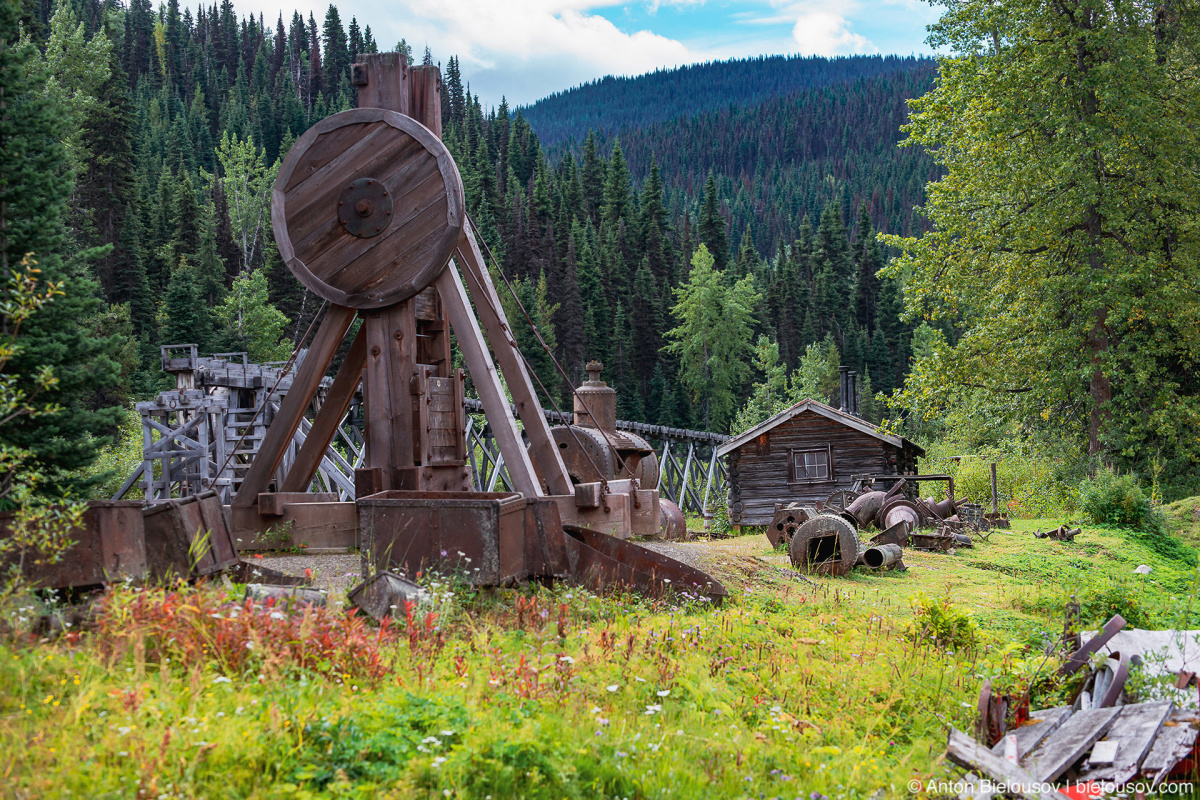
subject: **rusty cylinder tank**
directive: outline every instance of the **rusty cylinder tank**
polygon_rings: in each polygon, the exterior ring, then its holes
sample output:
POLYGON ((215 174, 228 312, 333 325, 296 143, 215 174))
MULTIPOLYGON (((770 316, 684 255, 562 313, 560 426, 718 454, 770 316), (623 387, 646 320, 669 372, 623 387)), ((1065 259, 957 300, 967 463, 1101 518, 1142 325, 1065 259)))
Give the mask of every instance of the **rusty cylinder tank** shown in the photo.
POLYGON ((587 483, 596 481, 635 478, 644 489, 657 488, 659 480, 659 465, 656 453, 646 440, 632 432, 616 430, 616 392, 599 377, 603 366, 598 360, 587 363, 588 379, 577 390, 578 395, 574 401, 574 425, 553 427, 551 434, 558 447, 569 475, 574 483, 587 483))
POLYGON ((574 424, 583 427, 597 428, 607 432, 616 431, 616 392, 599 377, 604 364, 594 360, 587 363, 586 368, 588 379, 577 390, 574 399, 574 424))

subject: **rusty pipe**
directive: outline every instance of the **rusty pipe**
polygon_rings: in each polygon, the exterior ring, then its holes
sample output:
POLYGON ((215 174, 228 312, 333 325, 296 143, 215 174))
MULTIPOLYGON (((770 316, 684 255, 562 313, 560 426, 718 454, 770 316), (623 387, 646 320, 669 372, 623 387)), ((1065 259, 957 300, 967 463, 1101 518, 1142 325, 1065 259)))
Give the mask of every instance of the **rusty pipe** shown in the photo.
POLYGON ((886 493, 882 491, 874 491, 865 493, 853 501, 846 510, 854 519, 858 528, 865 528, 874 520, 884 501, 886 493))
POLYGON ((885 508, 880 510, 883 518, 881 527, 886 530, 900 522, 906 522, 910 530, 919 528, 921 520, 920 512, 913 503, 903 500, 894 500, 885 508))
POLYGON ((870 569, 878 569, 895 565, 901 561, 903 554, 902 548, 895 544, 884 544, 871 547, 865 550, 862 557, 862 563, 870 569))

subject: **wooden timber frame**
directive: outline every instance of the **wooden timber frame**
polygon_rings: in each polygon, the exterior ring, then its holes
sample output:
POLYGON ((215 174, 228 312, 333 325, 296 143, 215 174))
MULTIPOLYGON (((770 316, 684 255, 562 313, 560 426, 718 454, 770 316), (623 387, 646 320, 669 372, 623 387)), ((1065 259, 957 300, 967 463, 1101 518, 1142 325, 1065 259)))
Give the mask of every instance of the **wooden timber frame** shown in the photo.
MULTIPOLYGON (((464 203, 456 169, 445 170, 448 197, 448 231, 455 232, 449 263, 429 282, 428 269, 413 280, 417 293, 375 308, 369 293, 345 291, 355 308, 340 304, 336 288, 305 356, 232 503, 234 530, 253 534, 280 520, 260 513, 268 508, 278 513, 281 505, 272 498, 272 485, 296 511, 281 516, 298 523, 343 529, 355 517, 352 503, 315 503, 327 509, 300 509, 301 501, 361 382, 365 425, 363 466, 355 470, 355 493, 358 498, 385 491, 471 491, 473 480, 465 444, 467 433, 462 371, 452 368, 450 333, 454 333, 494 435, 511 487, 531 499, 546 496, 530 458, 536 459, 550 495, 561 509, 563 519, 628 538, 639 500, 637 488, 614 483, 611 502, 602 509, 576 509, 575 490, 553 438, 473 232, 454 211, 464 203), (280 483, 278 475, 284 451, 303 422, 307 402, 327 372, 345 337, 357 322, 360 326, 300 449, 280 483), (515 419, 520 418, 529 447, 523 441, 515 419)), ((416 137, 441 138, 440 74, 436 66, 408 66, 402 53, 369 54, 351 72, 358 91, 358 108, 318 123, 295 144, 308 147, 346 121, 403 126, 416 137)), ((338 190, 319 184, 321 167, 289 160, 281 171, 272 199, 272 218, 277 231, 288 231, 284 191, 306 181, 305 191, 316 196, 338 190), (304 177, 292 174, 298 169, 310 169, 304 177)), ((308 273, 288 236, 277 237, 282 258, 311 289, 322 277, 308 273)), ((334 158, 377 158, 359 149, 334 158)), ((309 239, 322 235, 314 224, 309 239)))

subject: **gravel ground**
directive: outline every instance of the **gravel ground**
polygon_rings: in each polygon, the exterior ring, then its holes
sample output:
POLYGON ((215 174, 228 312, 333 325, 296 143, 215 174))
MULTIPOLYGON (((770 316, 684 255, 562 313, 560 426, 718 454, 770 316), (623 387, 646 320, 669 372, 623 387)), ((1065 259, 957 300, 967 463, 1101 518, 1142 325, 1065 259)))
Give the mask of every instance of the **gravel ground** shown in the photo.
POLYGON ((636 544, 674 559, 694 568, 703 569, 701 565, 702 556, 707 548, 707 543, 637 541, 636 544))
POLYGON ((340 604, 344 599, 347 591, 359 582, 361 563, 361 556, 357 553, 343 554, 281 555, 264 554, 262 559, 249 559, 288 575, 300 577, 305 575, 305 569, 311 569, 313 577, 313 586, 327 591, 331 603, 340 604))

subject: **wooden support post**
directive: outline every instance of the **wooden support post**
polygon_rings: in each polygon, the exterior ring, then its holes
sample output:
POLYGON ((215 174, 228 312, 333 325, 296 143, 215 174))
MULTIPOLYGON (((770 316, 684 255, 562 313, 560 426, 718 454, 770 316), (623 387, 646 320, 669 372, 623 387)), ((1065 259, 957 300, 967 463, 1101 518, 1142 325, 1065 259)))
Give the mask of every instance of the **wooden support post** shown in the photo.
MULTIPOLYGON (((530 441, 532 452, 552 495, 573 495, 574 489, 559 450, 553 438, 521 356, 515 345, 496 290, 492 283, 478 245, 469 229, 464 229, 456 251, 466 284, 475 300, 475 307, 499 366, 530 441)), ((513 460, 506 454, 511 474, 513 460)), ((458 341, 462 347, 462 333, 458 341)))
POLYGON ((440 139, 442 135, 441 102, 441 88, 440 69, 432 64, 410 67, 408 74, 411 91, 411 110, 408 114, 424 125, 440 139))
POLYGON ((442 272, 437 281, 446 313, 455 334, 469 371, 482 401, 514 489, 528 497, 544 496, 528 453, 522 440, 494 363, 484 343, 483 334, 473 313, 464 286, 457 269, 449 268, 442 272))
POLYGON ((310 345, 307 354, 297 370, 290 389, 284 398, 231 505, 247 507, 257 504, 257 495, 267 490, 272 476, 279 464, 311 400, 356 314, 353 309, 331 304, 310 345))
POLYGON ((354 397, 361 379, 366 359, 366 341, 365 330, 360 328, 347 354, 294 462, 281 487, 280 492, 303 492, 307 490, 354 397))
POLYGON ((366 446, 365 467, 383 469, 383 489, 417 488, 403 485, 401 469, 414 467, 413 418, 411 385, 416 365, 413 355, 416 337, 414 310, 410 301, 393 306, 363 313, 367 352, 364 380, 364 394, 366 409, 366 446))
POLYGON ((991 476, 991 495, 993 511, 993 514, 998 514, 998 498, 997 475, 997 464, 992 461, 990 470, 991 476))
POLYGON ((375 107, 387 109, 411 116, 411 94, 409 86, 409 71, 405 55, 390 51, 389 53, 362 54, 362 63, 354 65, 354 72, 358 94, 358 107, 363 108, 375 107), (360 75, 363 82, 359 84, 360 75))

